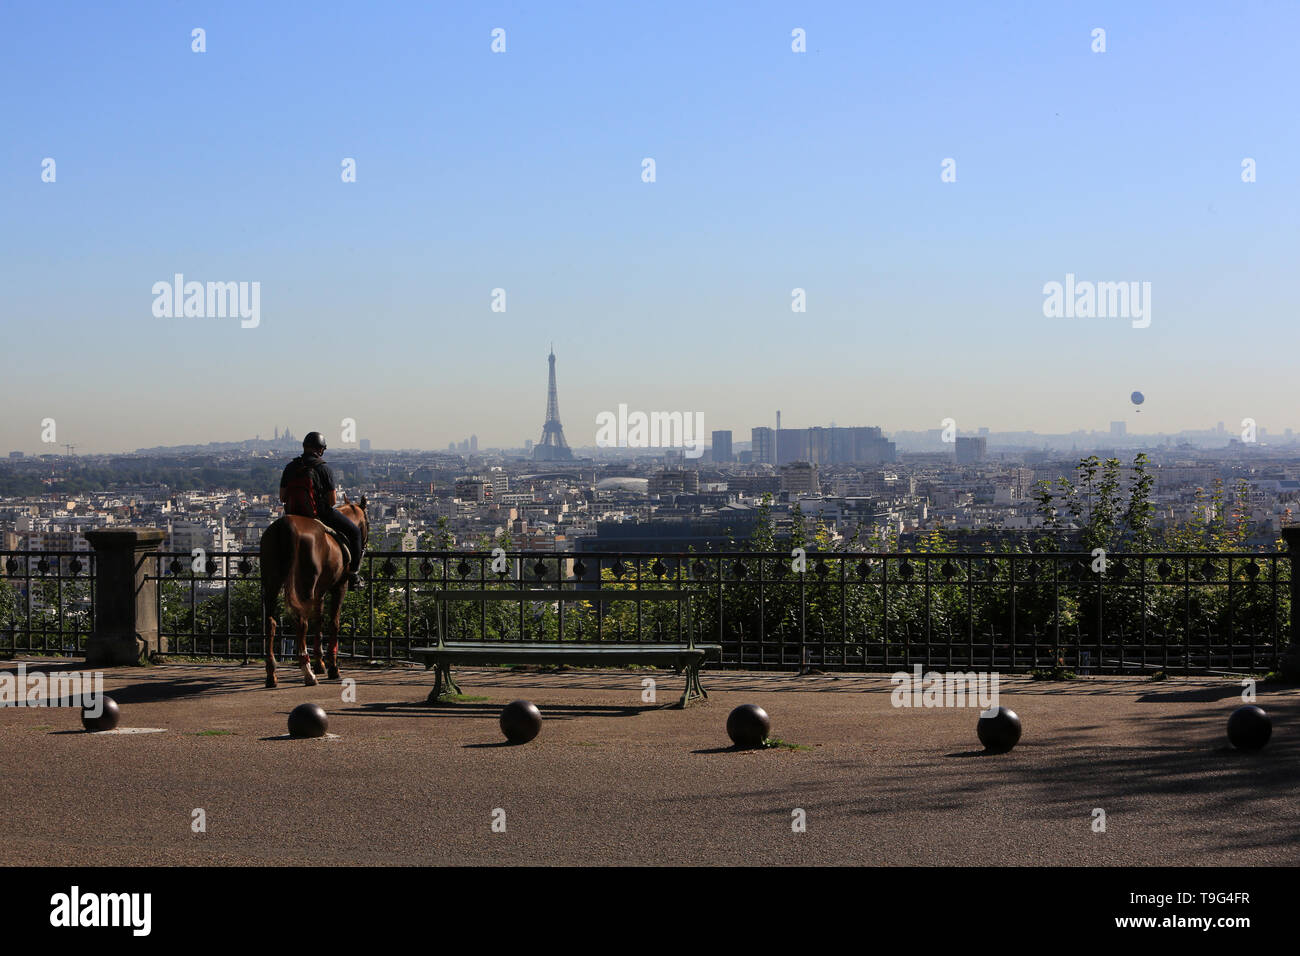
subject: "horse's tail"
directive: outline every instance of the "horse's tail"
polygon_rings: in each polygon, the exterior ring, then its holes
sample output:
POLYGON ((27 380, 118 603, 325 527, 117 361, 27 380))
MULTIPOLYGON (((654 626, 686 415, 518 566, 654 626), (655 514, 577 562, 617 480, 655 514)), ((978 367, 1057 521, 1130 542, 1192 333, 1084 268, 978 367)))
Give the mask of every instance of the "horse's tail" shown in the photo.
POLYGON ((269 622, 273 620, 278 624, 278 601, 281 590, 290 610, 303 617, 306 610, 301 604, 293 586, 299 558, 295 530, 286 516, 272 523, 263 535, 261 543, 261 569, 264 613, 269 622))

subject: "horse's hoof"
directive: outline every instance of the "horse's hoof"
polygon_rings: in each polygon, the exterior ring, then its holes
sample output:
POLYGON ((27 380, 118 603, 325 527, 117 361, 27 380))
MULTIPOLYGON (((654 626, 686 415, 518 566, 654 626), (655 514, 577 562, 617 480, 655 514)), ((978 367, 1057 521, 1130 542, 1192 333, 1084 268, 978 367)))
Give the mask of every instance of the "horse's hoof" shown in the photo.
POLYGON ((267 688, 273 688, 277 687, 278 683, 275 678, 271 677, 266 679, 265 686, 267 688))
POLYGON ((337 668, 330 668, 327 673, 328 673, 328 679, 333 680, 338 680, 340 675, 337 668))

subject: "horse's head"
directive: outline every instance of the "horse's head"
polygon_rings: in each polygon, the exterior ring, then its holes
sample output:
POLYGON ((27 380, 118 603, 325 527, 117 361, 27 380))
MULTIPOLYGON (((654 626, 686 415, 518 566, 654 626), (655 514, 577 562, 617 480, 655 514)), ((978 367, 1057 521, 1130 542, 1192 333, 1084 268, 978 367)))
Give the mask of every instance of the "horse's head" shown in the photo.
POLYGON ((352 502, 345 493, 343 510, 359 528, 361 541, 365 544, 369 538, 368 519, 366 509, 367 500, 363 493, 358 502, 352 502))

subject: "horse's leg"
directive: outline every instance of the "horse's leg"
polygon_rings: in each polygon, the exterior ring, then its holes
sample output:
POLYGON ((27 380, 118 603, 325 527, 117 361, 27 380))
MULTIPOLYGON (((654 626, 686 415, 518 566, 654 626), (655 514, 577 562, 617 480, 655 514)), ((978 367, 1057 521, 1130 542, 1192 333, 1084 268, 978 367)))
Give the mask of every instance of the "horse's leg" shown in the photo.
POLYGON ((327 675, 332 681, 340 678, 337 660, 342 603, 347 590, 346 578, 335 590, 332 595, 332 606, 330 610, 327 653, 327 675))
POLYGON ((298 662, 303 674, 305 686, 316 686, 318 682, 311 668, 307 652, 307 633, 312 612, 305 608, 298 618, 296 649, 298 662))
POLYGON ((326 674, 326 669, 322 654, 322 627, 323 615, 318 613, 314 617, 312 623, 312 629, 314 645, 313 668, 315 674, 322 676, 326 674))
POLYGON ((293 590, 295 597, 295 610, 297 618, 297 634, 296 651, 298 664, 302 672, 305 686, 315 686, 318 682, 312 670, 307 652, 307 630, 319 616, 320 610, 317 589, 319 584, 320 564, 319 557, 320 545, 318 537, 314 535, 306 539, 308 546, 299 556, 293 576, 293 590))
POLYGON ((280 602, 283 595, 288 612, 297 610, 297 598, 293 589, 297 571, 297 534, 291 522, 286 517, 272 523, 262 537, 260 553, 260 568, 264 622, 263 631, 266 637, 266 687, 277 687, 275 644, 282 626, 280 602))
POLYGON ((276 638, 276 618, 267 616, 268 625, 266 629, 266 644, 265 667, 266 671, 265 686, 269 688, 277 687, 276 667, 277 663, 274 652, 274 642, 276 638))
POLYGON ((277 634, 278 602, 278 587, 274 587, 274 581, 263 577, 263 596, 264 630, 266 645, 265 651, 266 687, 272 688, 277 686, 276 669, 276 661, 274 647, 277 634))

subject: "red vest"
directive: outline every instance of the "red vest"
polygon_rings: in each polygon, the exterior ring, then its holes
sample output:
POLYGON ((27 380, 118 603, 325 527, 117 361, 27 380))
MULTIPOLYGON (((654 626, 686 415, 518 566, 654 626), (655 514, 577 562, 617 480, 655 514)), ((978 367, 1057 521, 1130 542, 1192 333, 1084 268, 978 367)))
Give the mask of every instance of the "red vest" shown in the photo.
POLYGON ((289 476, 284 485, 286 495, 285 508, 286 514, 315 518, 319 512, 319 502, 323 500, 317 470, 314 463, 309 463, 301 457, 292 462, 289 476))

